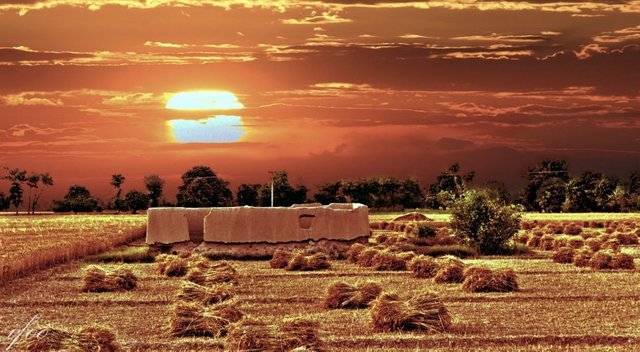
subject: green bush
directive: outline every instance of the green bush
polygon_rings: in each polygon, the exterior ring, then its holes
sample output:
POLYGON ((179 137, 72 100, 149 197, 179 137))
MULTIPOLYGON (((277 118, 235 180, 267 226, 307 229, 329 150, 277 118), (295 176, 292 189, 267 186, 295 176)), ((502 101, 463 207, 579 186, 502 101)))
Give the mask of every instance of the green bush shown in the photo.
POLYGON ((519 206, 506 205, 501 201, 491 197, 486 190, 472 190, 464 192, 464 196, 452 205, 452 217, 451 226, 455 234, 462 242, 474 247, 480 254, 498 254, 502 252, 507 243, 519 230, 521 218, 519 206))
POLYGON ((438 234, 437 233, 436 229, 426 222, 416 222, 413 228, 412 232, 416 237, 421 238, 427 238, 434 237, 438 234))

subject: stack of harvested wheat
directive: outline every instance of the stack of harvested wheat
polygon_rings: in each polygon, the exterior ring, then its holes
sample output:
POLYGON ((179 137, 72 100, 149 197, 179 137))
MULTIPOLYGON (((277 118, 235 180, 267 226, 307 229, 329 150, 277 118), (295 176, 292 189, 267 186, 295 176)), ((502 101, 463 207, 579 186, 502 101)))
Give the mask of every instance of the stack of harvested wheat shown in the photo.
POLYGON ((166 276, 171 277, 175 277, 184 276, 188 272, 189 266, 187 259, 174 255, 161 254, 156 257, 155 261, 160 273, 166 276))
POLYGON ((72 332, 47 326, 41 329, 38 329, 39 333, 30 335, 19 342, 17 346, 19 350, 32 351, 56 351, 60 350, 69 351, 94 351, 113 352, 122 350, 115 340, 116 336, 110 331, 101 327, 88 327, 72 332))
POLYGON ((429 256, 424 255, 420 255, 415 257, 410 261, 409 265, 409 269, 412 271, 414 276, 420 278, 432 278, 437 274, 439 267, 434 258, 429 256))
POLYGON ((230 326, 228 335, 226 339, 225 348, 226 351, 288 351, 301 350, 322 351, 322 342, 318 334, 319 326, 317 322, 306 319, 298 318, 288 319, 283 321, 279 324, 274 325, 268 324, 260 320, 246 318, 230 326))
POLYGON ((372 267, 376 270, 385 271, 403 271, 407 269, 407 264, 404 255, 399 254, 391 252, 387 250, 377 251, 371 260, 372 267))
POLYGON ((463 262, 458 258, 454 256, 450 255, 446 255, 435 259, 435 262, 438 268, 434 277, 433 278, 434 282, 439 283, 459 283, 463 282, 464 278, 464 272, 465 266, 463 262))
POLYGON ((365 245, 358 243, 354 243, 356 244, 351 245, 347 252, 347 260, 350 262, 355 263, 358 261, 358 257, 363 250, 367 248, 365 245))
POLYGON ((451 318, 447 309, 434 293, 421 293, 407 299, 401 299, 399 295, 391 293, 385 293, 380 296, 372 303, 371 308, 372 325, 376 330, 387 331, 396 331, 419 330, 431 332, 443 332, 448 330, 451 325, 451 318))
POLYGON ((464 279, 462 287, 464 291, 471 292, 505 292, 516 291, 518 290, 518 286, 516 274, 510 269, 492 269, 480 266, 472 266, 464 270, 464 279))
POLYGON ((357 257, 357 264, 363 267, 371 267, 373 264, 373 259, 376 254, 378 254, 379 250, 374 248, 369 247, 361 251, 357 257))
POLYGON ((301 252, 297 252, 292 255, 290 260, 285 269, 289 271, 304 271, 325 270, 330 268, 331 264, 327 256, 323 253, 318 253, 311 255, 306 255, 301 252))
POLYGON ((325 308, 330 309, 359 309, 368 307, 370 302, 377 298, 382 293, 382 288, 379 283, 369 282, 359 285, 352 285, 342 282, 338 282, 329 286, 327 297, 325 301, 325 308))
MULTIPOLYGON (((573 264, 578 267, 584 267, 589 266, 590 261, 594 253, 594 252, 589 246, 585 246, 575 252, 574 255, 573 260, 573 264)), ((590 239, 586 241, 588 242, 592 239, 590 239)))
POLYGON ((234 285, 226 283, 217 284, 208 287, 187 281, 183 281, 180 287, 177 295, 177 299, 187 302, 197 302, 205 305, 216 304, 228 300, 234 296, 234 285))
POLYGON ((594 253, 590 259, 589 264, 590 267, 596 270, 617 269, 628 269, 632 270, 635 269, 634 259, 631 255, 624 253, 617 253, 611 250, 601 250, 594 253))
POLYGON ((137 287, 137 277, 129 269, 119 268, 113 271, 108 271, 96 265, 91 265, 85 269, 84 273, 82 289, 83 292, 108 292, 117 291, 132 290, 137 287))
POLYGON ((553 254, 552 258, 554 262, 559 263, 573 263, 575 252, 574 248, 570 247, 566 246, 568 247, 562 247, 556 250, 553 254))
POLYGON ((185 278, 189 281, 202 285, 207 285, 205 286, 227 283, 237 285, 239 281, 239 276, 237 270, 232 266, 226 262, 222 261, 218 262, 212 262, 208 261, 206 265, 201 262, 197 262, 195 266, 189 270, 185 278))
POLYGON ((170 319, 170 331, 173 336, 182 337, 195 336, 221 337, 226 335, 229 324, 236 322, 242 319, 243 315, 238 309, 235 303, 228 301, 212 305, 206 306, 199 303, 191 303, 180 301, 174 306, 172 317, 170 319))

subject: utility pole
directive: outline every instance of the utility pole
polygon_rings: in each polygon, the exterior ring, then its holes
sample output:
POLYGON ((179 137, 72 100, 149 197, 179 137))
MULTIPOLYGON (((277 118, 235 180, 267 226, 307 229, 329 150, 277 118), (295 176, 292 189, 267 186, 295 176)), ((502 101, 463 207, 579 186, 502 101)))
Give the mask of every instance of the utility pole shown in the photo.
POLYGON ((269 173, 271 176, 271 185, 270 189, 271 201, 271 207, 274 207, 274 174, 277 172, 275 171, 269 171, 269 173))

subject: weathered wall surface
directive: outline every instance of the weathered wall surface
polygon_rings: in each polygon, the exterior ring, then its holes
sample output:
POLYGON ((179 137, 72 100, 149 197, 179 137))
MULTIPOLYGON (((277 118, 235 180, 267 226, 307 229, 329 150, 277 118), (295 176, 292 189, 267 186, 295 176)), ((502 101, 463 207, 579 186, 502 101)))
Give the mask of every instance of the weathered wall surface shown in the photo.
POLYGON ((305 205, 294 205, 290 208, 280 207, 271 208, 235 207, 192 209, 182 208, 153 208, 148 211, 149 223, 146 243, 172 243, 190 240, 194 242, 241 243, 275 243, 323 239, 350 240, 369 235, 368 208, 360 204, 331 204, 327 206, 319 206, 315 204, 305 205), (157 227, 160 222, 171 229, 157 227), (175 214, 181 214, 185 217, 181 218, 175 214), (166 220, 158 220, 166 216, 166 220))

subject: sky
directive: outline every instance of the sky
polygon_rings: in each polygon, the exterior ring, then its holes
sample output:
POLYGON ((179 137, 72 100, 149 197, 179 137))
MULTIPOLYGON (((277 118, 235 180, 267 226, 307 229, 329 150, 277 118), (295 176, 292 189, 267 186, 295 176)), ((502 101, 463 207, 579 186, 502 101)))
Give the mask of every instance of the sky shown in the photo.
MULTIPOLYGON (((0 0, 0 165, 51 173, 56 183, 45 197, 61 197, 72 184, 86 185, 96 195, 107 199, 113 192, 108 183, 114 172, 126 175, 125 189, 142 189, 142 176, 156 173, 167 180, 167 198, 174 196, 181 174, 194 165, 208 165, 233 185, 267 182, 270 170, 288 169, 292 182, 311 186, 338 179, 381 175, 418 177, 427 186, 449 163, 460 162, 463 171, 475 170, 479 181, 501 180, 514 190, 523 184, 526 167, 545 158, 565 158, 574 174, 590 169, 625 179, 632 170, 640 169, 640 1, 488 1, 472 0, 419 2, 390 0, 280 1, 218 0, 96 1, 74 0, 0 0), (195 91, 206 93, 197 110, 167 104, 178 93, 195 91)), ((8 185, 0 182, 0 191, 8 191, 8 185)))

